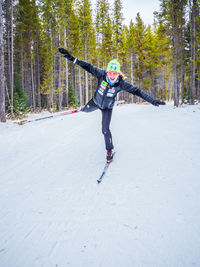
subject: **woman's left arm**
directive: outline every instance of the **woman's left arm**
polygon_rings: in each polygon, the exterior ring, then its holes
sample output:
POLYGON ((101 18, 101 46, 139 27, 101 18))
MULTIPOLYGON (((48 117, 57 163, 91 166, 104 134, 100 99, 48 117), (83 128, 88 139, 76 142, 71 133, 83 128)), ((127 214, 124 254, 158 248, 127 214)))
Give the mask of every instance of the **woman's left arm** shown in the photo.
POLYGON ((140 97, 146 101, 150 103, 155 106, 163 105, 167 104, 164 101, 158 100, 155 99, 151 97, 151 96, 141 89, 137 87, 136 87, 129 83, 125 81, 123 81, 122 84, 121 89, 128 92, 134 94, 132 95, 136 95, 140 97))
POLYGON ((63 56, 64 57, 81 67, 85 70, 93 75, 98 78, 99 78, 104 75, 105 75, 105 70, 99 68, 93 65, 92 64, 85 61, 79 59, 71 55, 68 51, 69 50, 67 50, 63 48, 60 48, 58 49, 59 51, 63 56))

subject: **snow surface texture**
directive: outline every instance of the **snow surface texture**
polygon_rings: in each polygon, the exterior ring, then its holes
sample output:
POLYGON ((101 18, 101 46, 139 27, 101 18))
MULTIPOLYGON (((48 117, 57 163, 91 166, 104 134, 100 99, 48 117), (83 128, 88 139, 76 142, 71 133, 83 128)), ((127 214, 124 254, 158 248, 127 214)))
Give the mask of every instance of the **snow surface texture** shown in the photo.
POLYGON ((170 104, 158 108, 151 105, 126 105, 114 108, 111 126, 116 153, 115 158, 101 184, 96 184, 105 164, 105 152, 103 136, 101 132, 101 112, 80 113, 32 123, 20 126, 11 122, 0 124, 0 267, 7 267, 116 267, 177 267, 200 266, 200 105, 177 108, 170 104))

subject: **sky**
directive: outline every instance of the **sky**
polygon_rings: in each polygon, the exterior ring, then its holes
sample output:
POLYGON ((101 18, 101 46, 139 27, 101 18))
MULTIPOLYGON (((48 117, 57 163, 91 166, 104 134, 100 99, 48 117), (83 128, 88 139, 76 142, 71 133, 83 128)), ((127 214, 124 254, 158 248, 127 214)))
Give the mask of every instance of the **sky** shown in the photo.
MULTIPOLYGON (((127 26, 129 25, 131 18, 135 23, 135 19, 138 12, 139 12, 144 24, 148 25, 153 23, 153 12, 159 10, 159 0, 122 0, 123 8, 123 14, 125 19, 124 22, 127 26)), ((96 0, 91 0, 93 7, 95 6, 96 2, 96 0)), ((113 4, 114 0, 108 0, 110 4, 113 4)))

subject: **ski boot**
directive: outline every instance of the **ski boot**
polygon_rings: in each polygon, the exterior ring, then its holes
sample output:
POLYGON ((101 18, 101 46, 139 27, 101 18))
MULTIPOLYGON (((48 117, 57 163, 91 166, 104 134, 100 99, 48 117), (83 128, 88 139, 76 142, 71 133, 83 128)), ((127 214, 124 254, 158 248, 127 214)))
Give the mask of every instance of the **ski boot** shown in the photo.
POLYGON ((112 149, 108 151, 107 152, 107 161, 108 163, 112 161, 113 157, 113 154, 112 149))

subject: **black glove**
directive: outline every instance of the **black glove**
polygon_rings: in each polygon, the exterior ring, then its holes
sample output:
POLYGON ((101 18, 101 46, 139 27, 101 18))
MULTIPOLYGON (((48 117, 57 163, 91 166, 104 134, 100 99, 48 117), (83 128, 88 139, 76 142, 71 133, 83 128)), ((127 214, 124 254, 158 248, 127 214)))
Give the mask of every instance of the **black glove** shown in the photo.
POLYGON ((62 48, 58 48, 59 51, 63 56, 69 60, 74 62, 74 61, 76 58, 71 55, 66 49, 62 48))
POLYGON ((152 105, 157 106, 161 105, 165 105, 166 103, 164 101, 158 100, 153 100, 152 105))

